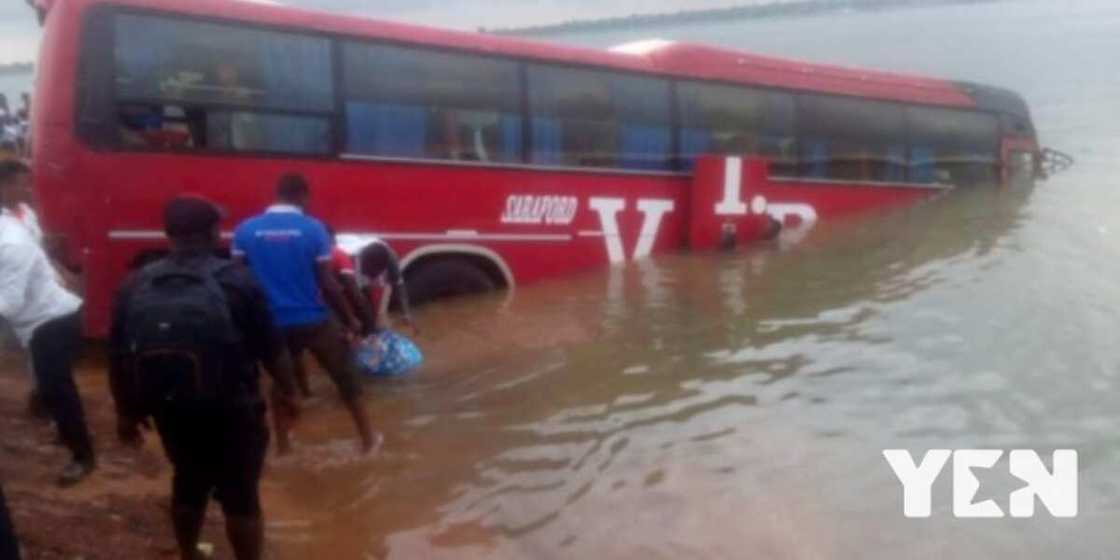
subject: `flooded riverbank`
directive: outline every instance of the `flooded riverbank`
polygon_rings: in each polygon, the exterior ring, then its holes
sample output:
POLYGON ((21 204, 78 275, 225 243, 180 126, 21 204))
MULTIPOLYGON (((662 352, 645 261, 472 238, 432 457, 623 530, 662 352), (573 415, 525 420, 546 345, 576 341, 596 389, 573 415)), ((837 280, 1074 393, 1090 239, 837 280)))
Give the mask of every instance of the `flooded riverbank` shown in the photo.
MULTIPOLYGON (((427 308, 421 317, 430 362, 416 377, 373 387, 377 424, 387 435, 383 454, 370 461, 351 460, 344 414, 327 408, 307 418, 297 459, 277 463, 270 477, 283 496, 283 512, 274 514, 274 539, 293 559, 326 552, 349 559, 371 552, 390 557, 669 557, 733 557, 748 542, 764 557, 857 557, 871 538, 885 558, 900 556, 905 536, 926 531, 903 523, 898 486, 879 453, 886 446, 1069 444, 1010 421, 1032 411, 1042 415, 1053 404, 1016 378, 1036 379, 1039 348, 1027 345, 1014 354, 985 352, 991 341, 1008 336, 998 325, 1022 322, 1015 308, 975 308, 963 318, 946 303, 991 297, 1017 277, 1031 277, 1019 261, 1031 192, 974 191, 883 217, 836 225, 792 249, 760 248, 732 255, 683 255, 521 290, 514 297, 465 300, 427 308)), ((1029 552, 1042 545, 1031 532, 1014 528, 970 544, 987 555, 1029 552)), ((952 545, 949 533, 926 541, 932 548, 952 545)))
MULTIPOLYGON (((351 463, 332 436, 348 433, 340 411, 302 438, 315 451, 272 473, 285 498, 270 535, 294 559, 317 553, 348 557, 894 558, 1113 557, 1119 551, 1110 528, 1120 517, 1120 490, 1110 476, 1120 465, 1114 393, 1120 365, 1112 338, 1120 324, 1117 270, 1120 195, 1112 186, 1119 170, 1117 36, 1120 8, 1108 2, 1023 2, 756 22, 726 22, 633 32, 573 34, 557 40, 599 46, 650 37, 702 41, 786 56, 976 80, 1015 88, 1029 99, 1044 142, 1076 155, 1076 169, 1028 191, 969 191, 887 216, 821 227, 797 247, 761 247, 733 255, 681 255, 518 290, 513 298, 458 301, 424 310, 425 350, 434 359, 413 379, 379 386, 373 396, 387 441, 382 455, 371 463, 351 463), (902 517, 901 487, 881 456, 881 449, 986 448, 1078 449, 1081 454, 1081 512, 1075 520, 954 520, 949 475, 934 485, 934 518, 916 523, 902 517)), ((981 475, 985 495, 1003 504, 1018 485, 1003 463, 981 475)))
MULTIPOLYGON (((1113 187, 1120 172, 1120 57, 1120 5, 1103 1, 1058 2, 1026 1, 865 14, 668 27, 653 33, 666 38, 695 40, 814 60, 971 79, 1011 87, 1028 98, 1044 142, 1076 156, 1074 169, 1032 189, 964 191, 885 215, 819 226, 801 243, 762 245, 730 254, 681 254, 522 288, 516 292, 430 305, 417 313, 427 364, 410 377, 373 384, 369 396, 385 446, 372 458, 355 457, 350 423, 323 375, 296 433, 296 455, 271 462, 263 487, 273 558, 860 558, 1115 558, 1120 552, 1113 529, 1120 517, 1117 385, 1120 363, 1114 340, 1120 324, 1120 191, 1113 187), (1076 519, 1056 520, 1042 512, 1033 520, 955 520, 947 472, 935 484, 932 519, 907 521, 902 514, 901 487, 882 457, 882 449, 983 448, 1077 449, 1081 455, 1080 512, 1076 519)), ((94 366, 80 379, 112 468, 91 481, 78 502, 54 502, 17 520, 62 519, 60 531, 106 511, 130 488, 132 514, 150 513, 153 525, 130 524, 118 532, 158 553, 171 536, 160 515, 167 475, 152 441, 145 462, 130 466, 114 447, 103 373, 94 366), (80 500, 90 500, 92 514, 81 513, 80 500)), ((32 439, 4 455, 4 474, 15 499, 49 495, 50 454, 31 460, 40 441, 32 439)), ((1008 492, 1019 487, 1003 463, 979 474, 983 493, 1006 509, 1008 492)), ((623 33, 569 35, 566 41, 600 46, 644 37, 623 33)), ((15 383, 1 402, 0 414, 16 416, 23 385, 15 383)), ((212 525, 205 540, 223 541, 212 525)))

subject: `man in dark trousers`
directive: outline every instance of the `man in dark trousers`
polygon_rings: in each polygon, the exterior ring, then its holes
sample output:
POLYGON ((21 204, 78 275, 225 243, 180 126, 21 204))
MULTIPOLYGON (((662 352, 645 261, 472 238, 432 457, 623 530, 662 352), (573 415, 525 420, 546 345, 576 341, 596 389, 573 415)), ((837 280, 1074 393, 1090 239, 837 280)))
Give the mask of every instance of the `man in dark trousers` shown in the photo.
POLYGON ((273 402, 279 430, 285 430, 298 413, 290 362, 280 334, 272 320, 265 294, 247 268, 213 255, 219 240, 220 212, 213 204, 199 197, 181 196, 171 201, 164 210, 165 231, 171 243, 171 254, 133 274, 122 287, 115 302, 110 343, 110 379, 118 416, 118 434, 123 442, 136 445, 142 442, 140 427, 153 418, 167 455, 174 467, 171 513, 182 560, 194 560, 207 505, 212 493, 225 513, 227 535, 238 560, 256 560, 262 557, 263 528, 259 484, 270 438, 261 394, 258 364, 263 365, 273 378, 273 402))
POLYGON ((0 488, 0 559, 7 560, 20 560, 20 547, 12 523, 10 514, 2 488, 0 488))
POLYGON ((59 476, 58 483, 63 486, 76 484, 90 474, 95 467, 94 451, 79 393, 73 378, 73 365, 81 348, 81 299, 65 288, 59 275, 38 242, 11 209, 30 181, 29 168, 17 161, 0 162, 0 317, 9 322, 23 347, 29 351, 39 393, 57 426, 60 438, 72 454, 72 459, 59 476))
POLYGON ((268 295, 274 318, 284 334, 292 356, 301 356, 305 349, 311 352, 332 378, 355 423, 363 452, 372 451, 374 438, 366 405, 361 397, 361 386, 348 338, 360 334, 361 324, 334 276, 331 265, 332 242, 324 224, 304 213, 311 198, 309 184, 300 174, 285 174, 278 182, 275 203, 262 214, 245 221, 234 231, 233 256, 247 262, 268 295))

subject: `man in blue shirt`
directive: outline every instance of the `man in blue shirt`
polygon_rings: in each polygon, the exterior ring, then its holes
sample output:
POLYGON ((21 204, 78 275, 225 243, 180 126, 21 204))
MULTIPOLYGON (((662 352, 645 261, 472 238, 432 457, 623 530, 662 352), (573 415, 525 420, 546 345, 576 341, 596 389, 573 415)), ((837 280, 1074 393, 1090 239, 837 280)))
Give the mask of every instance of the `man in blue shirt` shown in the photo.
POLYGON ((283 332, 292 356, 302 356, 305 349, 312 353, 334 381, 355 422, 364 452, 371 451, 374 443, 368 412, 361 398, 361 386, 351 354, 348 335, 359 332, 361 325, 331 271, 331 241, 323 224, 303 213, 310 199, 310 189, 305 179, 299 174, 285 174, 278 182, 276 203, 263 213, 244 222, 235 230, 232 253, 234 257, 247 262, 267 294, 275 321, 283 332), (340 326, 335 317, 345 322, 346 329, 340 326))

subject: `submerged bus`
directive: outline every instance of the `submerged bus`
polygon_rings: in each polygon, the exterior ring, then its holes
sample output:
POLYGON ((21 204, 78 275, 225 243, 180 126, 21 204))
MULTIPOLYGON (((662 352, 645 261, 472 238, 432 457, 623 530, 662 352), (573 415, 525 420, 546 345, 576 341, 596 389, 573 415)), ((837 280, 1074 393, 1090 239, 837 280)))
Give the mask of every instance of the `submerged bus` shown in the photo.
POLYGON ((313 187, 313 211, 352 245, 374 235, 387 241, 400 253, 411 292, 420 298, 500 288, 687 247, 706 248, 719 236, 748 239, 779 226, 795 231, 821 219, 919 200, 955 188, 1000 183, 1011 172, 1032 172, 1040 152, 1027 106, 1012 92, 975 84, 803 63, 689 44, 649 42, 601 51, 338 16, 243 0, 34 0, 44 23, 32 134, 36 196, 56 255, 83 278, 88 334, 105 335, 112 291, 129 271, 165 251, 159 209, 175 194, 188 191, 214 198, 228 211, 224 232, 270 203, 276 178, 289 170, 306 174, 313 187))

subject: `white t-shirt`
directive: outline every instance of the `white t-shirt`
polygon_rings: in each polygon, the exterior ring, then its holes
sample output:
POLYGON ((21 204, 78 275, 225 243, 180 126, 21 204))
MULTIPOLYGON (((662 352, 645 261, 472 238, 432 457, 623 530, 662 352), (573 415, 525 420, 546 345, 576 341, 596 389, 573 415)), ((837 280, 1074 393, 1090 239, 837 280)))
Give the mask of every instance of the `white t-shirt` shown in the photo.
POLYGON ((36 213, 28 204, 21 203, 16 216, 22 224, 26 227, 33 238, 41 245, 43 240, 43 232, 36 213))
POLYGON ((354 265, 358 281, 360 287, 365 288, 369 282, 388 284, 386 275, 383 273, 376 278, 371 278, 362 274, 360 259, 357 258, 365 248, 375 244, 385 246, 392 254, 392 250, 385 241, 378 237, 373 235, 363 234, 340 234, 336 236, 336 245, 352 257, 355 261, 354 265))
POLYGON ((11 324, 22 345, 27 348, 36 329, 49 321, 74 313, 80 309, 83 300, 64 288, 43 249, 31 234, 27 226, 5 208, 0 215, 0 315, 11 324))

